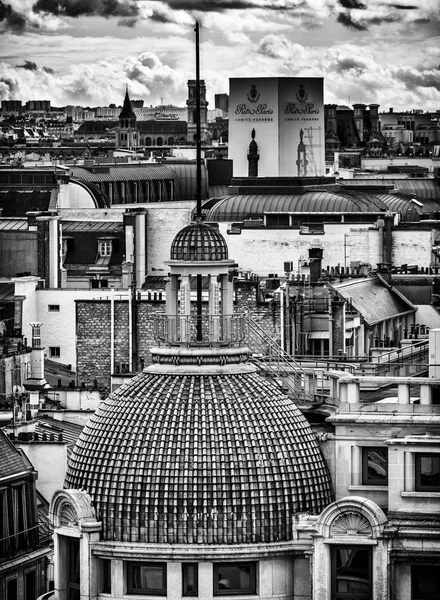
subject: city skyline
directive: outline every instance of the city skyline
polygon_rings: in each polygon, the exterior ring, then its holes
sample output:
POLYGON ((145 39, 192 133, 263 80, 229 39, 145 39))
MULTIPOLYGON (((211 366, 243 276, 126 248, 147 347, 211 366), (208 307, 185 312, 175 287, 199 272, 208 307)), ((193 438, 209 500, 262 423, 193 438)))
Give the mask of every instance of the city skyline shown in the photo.
POLYGON ((229 93, 229 77, 275 76, 284 77, 324 77, 325 103, 352 104, 357 102, 381 104, 381 110, 440 109, 440 19, 436 0, 371 1, 366 5, 357 0, 182 0, 152 1, 118 0, 95 0, 85 3, 78 0, 12 0, 6 5, 0 1, 0 30, 3 38, 0 53, 0 99, 47 99, 55 106, 74 104, 89 106, 121 105, 126 84, 132 99, 144 99, 145 105, 170 104, 184 105, 187 95, 187 80, 195 77, 194 22, 198 19, 201 25, 201 76, 206 82, 209 108, 214 108, 214 93, 229 93))

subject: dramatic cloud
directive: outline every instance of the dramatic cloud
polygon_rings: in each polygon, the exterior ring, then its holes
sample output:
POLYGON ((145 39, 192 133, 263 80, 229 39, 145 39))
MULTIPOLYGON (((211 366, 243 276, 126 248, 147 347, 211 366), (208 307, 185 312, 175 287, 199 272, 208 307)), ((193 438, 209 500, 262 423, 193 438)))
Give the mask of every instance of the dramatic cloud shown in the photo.
POLYGON ((404 67, 395 70, 395 77, 404 84, 407 88, 414 89, 418 87, 431 87, 437 90, 440 90, 440 67, 430 70, 417 71, 416 69, 409 67, 404 67))
POLYGON ((51 31, 64 28, 70 25, 69 20, 90 17, 100 17, 114 20, 119 25, 130 27, 150 21, 163 24, 182 23, 198 18, 205 24, 209 16, 227 15, 245 22, 241 26, 245 31, 247 21, 253 17, 265 22, 273 20, 284 22, 308 29, 321 26, 328 18, 351 29, 361 31, 393 22, 402 23, 439 22, 438 0, 393 0, 370 0, 366 3, 356 0, 150 0, 146 1, 130 0, 9 0, 8 4, 0 0, 0 26, 2 30, 20 31, 33 30, 51 31))
POLYGON ((68 71, 61 75, 46 67, 40 69, 33 63, 12 68, 4 63, 0 63, 0 99, 20 99, 24 100, 41 98, 50 99, 53 105, 81 104, 106 106, 111 103, 121 104, 124 96, 125 86, 128 82, 131 98, 143 98, 147 103, 156 104, 163 98, 169 102, 176 98, 184 105, 187 92, 187 81, 182 75, 160 61, 158 57, 152 53, 145 53, 140 56, 113 62, 101 61, 93 65, 78 64, 72 65, 68 71))
POLYGON ((12 8, 10 4, 7 5, 0 1, 0 24, 4 25, 5 27, 14 31, 23 31, 26 26, 26 19, 24 15, 17 12, 12 8))
POLYGON ((437 0, 100 0, 7 0, 0 0, 0 31, 3 35, 0 47, 0 99, 50 99, 54 105, 76 104, 95 105, 121 104, 126 82, 133 98, 142 98, 146 103, 171 102, 184 105, 187 92, 187 80, 195 75, 194 21, 201 22, 201 73, 206 82, 210 108, 215 93, 229 92, 229 77, 272 76, 319 76, 325 78, 325 101, 338 103, 361 102, 400 107, 436 110, 440 108, 439 77, 440 51, 440 18, 437 0))
POLYGON ((76 18, 84 15, 93 16, 101 16, 106 18, 113 17, 136 17, 139 13, 138 8, 134 0, 37 0, 33 6, 33 11, 37 13, 41 12, 58 16, 64 16, 76 18))

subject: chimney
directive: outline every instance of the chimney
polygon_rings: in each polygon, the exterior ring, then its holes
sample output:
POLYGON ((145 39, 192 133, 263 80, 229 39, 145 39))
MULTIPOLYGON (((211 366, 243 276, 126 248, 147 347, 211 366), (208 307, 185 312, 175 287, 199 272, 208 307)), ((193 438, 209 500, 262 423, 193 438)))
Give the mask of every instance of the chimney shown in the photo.
POLYGON ((330 344, 331 342, 330 351, 330 355, 336 356, 345 354, 345 300, 337 296, 336 296, 331 299, 331 311, 330 344))
POLYGON ((307 251, 309 252, 310 274, 310 282, 312 283, 316 282, 320 279, 322 270, 322 265, 323 249, 320 247, 312 247, 307 251))
POLYGON ((41 346, 41 332, 40 334, 42 323, 40 322, 31 322, 30 325, 32 329, 32 335, 31 368, 30 376, 25 380, 23 384, 26 390, 31 391, 40 390, 49 387, 44 377, 44 347, 41 346))
POLYGON ((37 227, 38 259, 38 275, 45 280, 45 284, 47 288, 58 288, 60 279, 60 264, 61 260, 60 243, 60 217, 53 215, 48 215, 36 217, 37 227))
POLYGON ((325 133, 331 133, 336 134, 337 130, 337 104, 328 104, 324 106, 325 112, 325 133))
POLYGON ((354 113, 354 120, 355 124, 359 137, 360 141, 363 142, 364 140, 364 112, 366 108, 365 104, 358 103, 353 105, 354 113))
POLYGON ((370 123, 371 121, 372 132, 379 132, 380 130, 379 114, 378 110, 380 105, 376 104, 371 104, 369 105, 370 111, 370 123))

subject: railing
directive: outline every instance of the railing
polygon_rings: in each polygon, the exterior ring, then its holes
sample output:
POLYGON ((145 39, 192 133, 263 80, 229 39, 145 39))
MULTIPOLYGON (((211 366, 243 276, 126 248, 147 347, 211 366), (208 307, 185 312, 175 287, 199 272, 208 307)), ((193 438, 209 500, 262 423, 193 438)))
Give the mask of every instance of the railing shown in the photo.
POLYGON ((243 344, 246 338, 246 325, 244 315, 239 313, 231 315, 171 316, 163 314, 154 316, 154 339, 158 344, 192 346, 235 346, 243 344))
POLYGON ((422 340, 422 341, 397 349, 392 350, 388 352, 382 353, 373 359, 373 363, 386 364, 407 361, 412 362, 412 360, 416 358, 419 360, 425 357, 428 358, 429 344, 429 340, 422 340))
POLYGON ((246 315, 246 322, 248 335, 247 344, 251 352, 251 359, 259 368, 262 373, 273 378, 281 387, 285 387, 293 396, 297 403, 315 401, 316 381, 316 375, 311 371, 307 371, 287 353, 282 349, 280 345, 271 338, 263 328, 248 315, 246 315))

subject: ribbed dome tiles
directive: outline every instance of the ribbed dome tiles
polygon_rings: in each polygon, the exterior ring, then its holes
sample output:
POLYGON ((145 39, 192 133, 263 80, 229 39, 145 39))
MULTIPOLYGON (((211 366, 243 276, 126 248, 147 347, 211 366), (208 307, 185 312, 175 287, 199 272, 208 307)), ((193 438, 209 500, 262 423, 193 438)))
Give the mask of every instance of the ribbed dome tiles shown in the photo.
POLYGON ((199 222, 197 222, 182 229, 176 236, 172 242, 170 256, 171 260, 190 261, 213 261, 228 259, 228 249, 225 240, 219 231, 215 227, 199 222))
POLYGON ((253 194, 231 195, 222 198, 211 208, 207 211, 206 220, 219 222, 232 221, 240 221, 253 215, 275 212, 293 212, 316 213, 335 212, 340 213, 369 212, 378 213, 387 211, 387 207, 375 194, 371 194, 359 192, 353 193, 348 190, 342 190, 337 192, 316 190, 306 192, 302 194, 253 194))
POLYGON ((330 477, 312 429, 293 401, 281 393, 276 385, 259 376, 251 365, 242 365, 227 373, 218 373, 213 367, 185 373, 184 367, 173 367, 167 374, 150 367, 114 392, 99 408, 84 429, 72 453, 64 487, 85 490, 91 495, 98 515, 103 522, 103 539, 133 542, 229 544, 288 540, 292 538, 292 522, 295 514, 306 511, 316 515, 333 500, 330 477))

